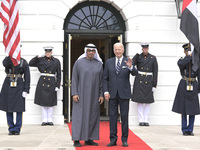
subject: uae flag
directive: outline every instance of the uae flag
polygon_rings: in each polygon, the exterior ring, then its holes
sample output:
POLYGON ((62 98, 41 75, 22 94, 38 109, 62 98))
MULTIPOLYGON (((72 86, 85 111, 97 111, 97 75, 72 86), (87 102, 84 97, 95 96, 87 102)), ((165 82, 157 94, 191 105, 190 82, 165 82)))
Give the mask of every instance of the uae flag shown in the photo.
POLYGON ((197 0, 183 0, 182 13, 181 20, 180 29, 185 35, 191 44, 191 47, 193 59, 192 62, 193 62, 193 66, 192 68, 195 72, 198 68, 199 60, 199 53, 200 49, 199 40, 198 16, 197 11, 197 0))

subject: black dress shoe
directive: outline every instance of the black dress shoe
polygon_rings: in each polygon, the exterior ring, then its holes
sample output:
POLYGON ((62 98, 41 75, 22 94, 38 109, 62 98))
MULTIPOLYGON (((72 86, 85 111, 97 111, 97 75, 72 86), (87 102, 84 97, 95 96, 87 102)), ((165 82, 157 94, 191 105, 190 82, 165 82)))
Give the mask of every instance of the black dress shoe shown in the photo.
POLYGON ((20 135, 20 132, 17 131, 16 130, 14 135, 20 135))
POLYGON ((79 141, 74 141, 74 147, 81 147, 82 146, 79 141))
POLYGON ((15 131, 10 131, 8 135, 15 135, 15 131))
POLYGON ((46 126, 47 124, 47 122, 42 122, 41 126, 46 126))
POLYGON ((194 136, 194 133, 192 131, 188 131, 188 135, 190 136, 194 136))
POLYGON ((144 126, 149 126, 149 123, 146 123, 145 121, 144 126))
POLYGON ((53 126, 54 125, 53 122, 48 122, 47 125, 53 126))
POLYGON ((115 143, 117 142, 110 142, 107 146, 109 147, 118 145, 115 143))
POLYGON ((98 146, 98 143, 96 143, 92 140, 87 140, 89 141, 85 141, 84 145, 87 145, 98 146))
POLYGON ((128 147, 128 143, 126 142, 122 142, 122 146, 127 147, 128 147))
POLYGON ((184 131, 183 134, 183 136, 188 136, 188 131, 184 131))
POLYGON ((139 126, 144 126, 144 124, 145 123, 141 122, 140 121, 139 126))

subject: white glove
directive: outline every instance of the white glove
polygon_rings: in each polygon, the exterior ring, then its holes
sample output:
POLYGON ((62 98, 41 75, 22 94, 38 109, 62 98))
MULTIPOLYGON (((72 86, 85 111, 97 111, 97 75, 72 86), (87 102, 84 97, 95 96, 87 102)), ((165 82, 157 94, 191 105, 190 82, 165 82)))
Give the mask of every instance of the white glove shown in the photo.
POLYGON ((59 90, 57 86, 55 89, 55 91, 58 91, 59 90))
POLYGON ((188 55, 189 55, 193 52, 190 51, 188 51, 188 55))
POLYGON ((198 93, 199 98, 200 97, 200 93, 198 93))
POLYGON ((37 58, 44 57, 44 54, 43 54, 36 55, 39 57, 37 58))
POLYGON ((156 88, 154 87, 152 87, 152 92, 154 92, 156 88))
POLYGON ((23 98, 26 98, 27 92, 23 92, 22 95, 23 98))

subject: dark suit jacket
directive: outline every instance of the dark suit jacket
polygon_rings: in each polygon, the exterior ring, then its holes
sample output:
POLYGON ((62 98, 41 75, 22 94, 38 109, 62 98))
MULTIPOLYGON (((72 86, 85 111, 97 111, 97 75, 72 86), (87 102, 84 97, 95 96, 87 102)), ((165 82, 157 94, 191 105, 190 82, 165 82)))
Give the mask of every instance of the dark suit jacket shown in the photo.
POLYGON ((124 61, 128 61, 129 60, 125 57, 123 57, 123 59, 121 63, 120 70, 119 74, 116 73, 116 57, 114 57, 107 60, 105 66, 103 80, 103 91, 106 92, 106 91, 109 92, 110 96, 110 99, 114 99, 116 96, 118 91, 118 94, 121 99, 130 99, 131 97, 131 90, 129 78, 130 78, 130 72, 132 75, 136 75, 137 73, 137 71, 133 64, 133 68, 131 72, 128 68, 128 67, 124 61))

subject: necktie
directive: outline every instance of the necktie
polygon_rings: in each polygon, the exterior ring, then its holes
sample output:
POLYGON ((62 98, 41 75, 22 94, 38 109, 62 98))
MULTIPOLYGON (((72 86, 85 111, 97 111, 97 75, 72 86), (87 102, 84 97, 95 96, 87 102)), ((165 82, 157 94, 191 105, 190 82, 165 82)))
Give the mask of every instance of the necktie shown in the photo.
POLYGON ((116 66, 116 73, 119 74, 120 66, 120 60, 119 58, 116 66))

